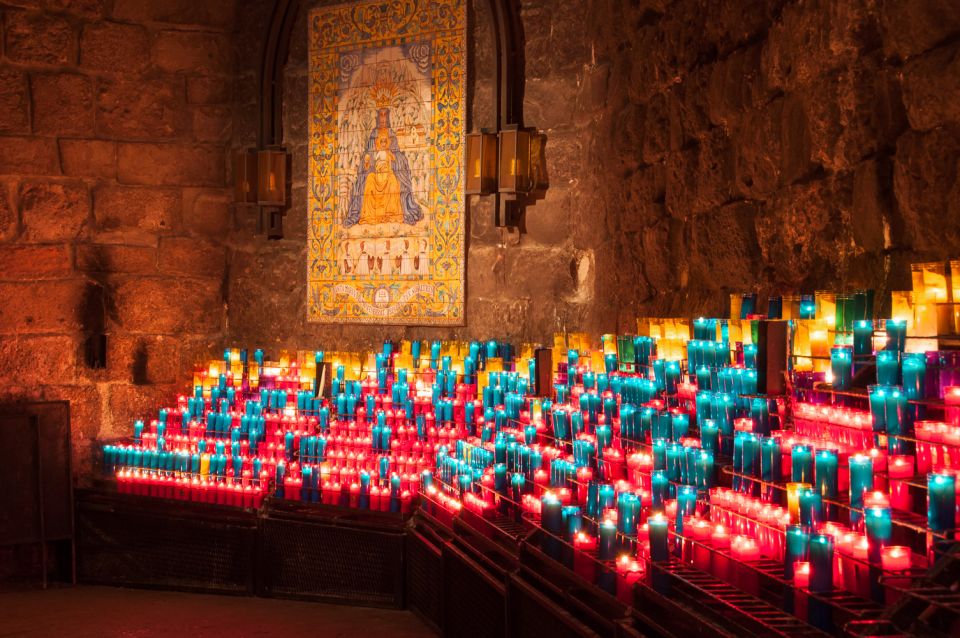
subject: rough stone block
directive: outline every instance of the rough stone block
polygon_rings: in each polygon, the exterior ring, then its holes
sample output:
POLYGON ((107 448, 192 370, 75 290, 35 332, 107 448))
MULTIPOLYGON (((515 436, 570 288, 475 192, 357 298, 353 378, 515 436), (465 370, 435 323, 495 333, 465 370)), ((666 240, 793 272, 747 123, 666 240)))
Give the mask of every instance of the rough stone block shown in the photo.
POLYGON ((888 160, 869 159, 858 166, 854 172, 852 206, 852 234, 857 245, 868 252, 878 253, 888 247, 885 235, 889 235, 890 229, 889 219, 891 214, 892 192, 891 184, 892 176, 888 160))
POLYGON ((0 279, 13 281, 58 278, 72 275, 72 255, 69 245, 58 245, 16 245, 5 247, 0 253, 0 279))
POLYGON ((55 139, 28 137, 4 137, 0 147, 0 174, 23 175, 58 175, 60 171, 57 145, 55 139))
POLYGON ((94 70, 114 72, 122 68, 125 73, 136 73, 144 69, 149 63, 149 38, 147 30, 143 26, 108 22, 100 22, 86 25, 82 31, 80 45, 80 66, 94 70))
POLYGON ((191 104, 222 104, 230 101, 231 93, 231 81, 230 76, 215 76, 205 75, 203 76, 191 76, 186 79, 187 102, 191 104))
POLYGON ((185 31, 160 31, 154 42, 154 60, 161 70, 169 72, 208 73, 212 74, 223 73, 229 70, 231 66, 232 49, 227 38, 209 33, 185 31))
POLYGON ((960 190, 957 170, 960 159, 960 131, 952 127, 941 127, 925 133, 909 131, 899 138, 895 158, 893 183, 898 215, 893 224, 892 237, 894 246, 907 246, 932 258, 950 258, 955 256, 955 248, 960 240, 960 218, 956 214, 954 200, 960 190))
POLYGON ((903 98, 911 128, 918 130, 928 130, 944 124, 960 124, 960 53, 960 43, 954 43, 915 57, 906 64, 903 71, 903 98))
POLYGON ((74 62, 76 53, 76 35, 70 22, 62 17, 50 14, 24 11, 11 11, 5 13, 5 52, 7 57, 16 63, 32 65, 65 66, 74 62))
POLYGON ((189 221, 184 225, 184 230, 203 236, 212 237, 225 237, 230 228, 232 196, 226 191, 191 189, 185 189, 183 207, 189 221))
POLYGON ((0 283, 0 298, 4 299, 4 303, 0 305, 0 334, 53 333, 74 332, 79 326, 78 312, 85 288, 85 283, 80 280, 59 280, 52 281, 14 282, 0 283))
POLYGON ((170 337, 155 335, 130 335, 122 333, 114 333, 108 340, 108 372, 111 379, 139 385, 174 383, 178 381, 179 365, 179 340, 175 337, 170 337))
POLYGON ((19 217, 17 207, 13 202, 12 198, 17 190, 17 186, 4 180, 0 180, 0 241, 7 241, 13 238, 19 232, 19 217))
POLYGON ((97 273, 142 274, 147 275, 157 273, 157 252, 155 247, 149 246, 132 246, 105 244, 79 244, 76 249, 76 263, 78 272, 97 273))
POLYGON ((157 140, 179 136, 190 130, 190 114, 186 108, 184 82, 180 77, 144 79, 132 77, 123 77, 114 79, 105 79, 100 83, 97 96, 96 125, 99 136, 128 140, 134 139, 157 140))
POLYGON ((109 141, 90 139, 59 139, 59 145, 61 166, 64 174, 69 176, 78 177, 114 179, 116 176, 116 143, 109 141))
POLYGON ((560 186, 546 190, 545 197, 526 207, 525 218, 526 233, 524 241, 530 240, 543 245, 558 245, 563 243, 570 234, 571 218, 578 213, 573 207, 569 190, 560 186))
POLYGON ((921 2, 913 2, 909 0, 886 0, 880 4, 880 19, 882 28, 884 53, 888 56, 906 59, 930 49, 954 35, 960 32, 960 13, 952 0, 925 0, 921 2))
POLYGON ((99 438, 128 437, 135 421, 141 419, 147 420, 156 419, 160 407, 167 407, 179 389, 174 385, 135 385, 131 383, 116 383, 109 385, 108 413, 99 434, 99 438))
POLYGON ((199 2, 192 0, 166 0, 159 2, 152 0, 115 0, 112 15, 117 19, 134 22, 163 22, 175 24, 203 26, 225 28, 232 25, 235 11, 235 0, 206 0, 199 2))
POLYGON ((21 215, 25 238, 31 241, 59 241, 76 239, 86 234, 89 228, 90 206, 89 194, 85 185, 79 182, 28 181, 21 182, 19 196, 21 215))
POLYGON ((43 74, 33 76, 31 80, 33 104, 33 122, 35 131, 42 134, 65 135, 83 135, 93 132, 93 89, 91 79, 85 76, 74 74, 43 74))
POLYGON ((0 360, 4 360, 4 378, 19 385, 31 386, 59 384, 68 384, 74 382, 78 361, 79 345, 73 336, 54 336, 20 335, 0 337, 0 360))
POLYGON ((78 15, 89 18, 98 18, 103 16, 104 12, 104 7, 106 0, 44 0, 44 3, 47 8, 66 11, 78 15))
POLYGON ((118 150, 118 178, 121 183, 128 184, 193 186, 221 186, 225 185, 226 159, 224 147, 205 145, 151 144, 120 143, 118 150))
POLYGON ((176 189, 160 188, 113 186, 100 186, 94 192, 94 215, 100 229, 108 231, 137 229, 151 233, 170 232, 178 228, 180 224, 182 197, 176 189))
POLYGON ((771 284, 778 288, 796 289, 809 288, 808 281, 820 282, 825 286, 833 286, 842 263, 837 257, 845 252, 853 241, 849 231, 852 189, 852 176, 846 174, 794 185, 779 191, 766 205, 765 214, 757 218, 756 230, 763 260, 770 270, 771 284))
POLYGON ((164 237, 160 239, 158 255, 160 269, 164 274, 209 277, 222 280, 226 265, 225 249, 222 245, 205 240, 185 237, 164 237))
POLYGON ((212 333, 221 331, 224 314, 224 307, 219 280, 177 278, 139 278, 122 281, 117 284, 115 296, 116 312, 124 329, 129 332, 157 334, 200 333, 212 333))
POLYGON ((10 133, 8 132, 20 133, 29 131, 30 124, 28 111, 29 107, 29 96, 25 74, 9 68, 0 69, 0 132, 10 133))
POLYGON ((230 107, 224 106, 205 106, 195 108, 193 112, 193 131, 194 139, 201 142, 228 142, 231 138, 233 119, 230 107))

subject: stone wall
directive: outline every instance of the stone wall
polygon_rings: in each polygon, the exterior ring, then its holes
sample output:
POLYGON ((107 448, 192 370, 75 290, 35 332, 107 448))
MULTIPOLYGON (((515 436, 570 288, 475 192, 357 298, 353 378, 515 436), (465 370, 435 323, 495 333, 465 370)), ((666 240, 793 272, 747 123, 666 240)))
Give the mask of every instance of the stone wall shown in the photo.
POLYGON ((0 69, 0 400, 69 399, 77 468, 89 469, 94 439, 130 434, 133 419, 148 416, 182 390, 195 362, 220 346, 225 324, 223 292, 226 267, 225 241, 231 220, 226 181, 226 148, 232 130, 233 0, 1 0, 0 15, 3 36, 0 69), (87 367, 84 346, 89 334, 107 334, 106 368, 87 367))
MULTIPOLYGON (((724 314, 729 293, 751 290, 788 293, 870 286, 881 292, 908 287, 909 262, 960 255, 960 218, 956 210, 960 148, 959 15, 946 0, 916 3, 899 0, 633 0, 525 0, 521 3, 525 42, 525 123, 546 132, 549 191, 528 210, 521 235, 493 228, 490 199, 470 198, 467 326, 458 330, 318 326, 305 322, 306 120, 306 9, 297 24, 285 81, 285 145, 294 153, 293 198, 284 242, 249 239, 249 226, 240 231, 230 283, 230 333, 240 340, 311 347, 318 344, 369 345, 388 335, 424 338, 501 336, 545 341, 555 330, 626 331, 640 314, 724 314)), ((491 70, 493 41, 486 1, 476 1, 471 7, 471 128, 493 125, 491 70)), ((237 126, 237 139, 250 144, 252 130, 237 126)))
POLYGON ((745 290, 795 292, 872 286, 888 306, 886 291, 908 288, 910 262, 960 256, 960 218, 957 214, 960 74, 960 14, 949 0, 834 0, 638 1, 596 0, 590 4, 589 39, 595 43, 595 72, 607 84, 589 143, 597 214, 604 219, 607 249, 598 267, 597 299, 618 299, 620 329, 628 328, 633 315, 651 313, 715 314, 725 311, 727 293, 745 290))

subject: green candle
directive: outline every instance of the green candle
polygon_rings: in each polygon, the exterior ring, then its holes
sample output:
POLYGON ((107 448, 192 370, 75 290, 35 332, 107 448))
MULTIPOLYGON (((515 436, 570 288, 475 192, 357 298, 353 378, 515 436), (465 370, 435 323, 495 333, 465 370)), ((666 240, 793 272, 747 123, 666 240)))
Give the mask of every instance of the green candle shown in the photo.
POLYGON ((812 450, 809 445, 801 444, 795 444, 792 448, 791 455, 792 469, 791 478, 792 482, 809 483, 813 483, 813 465, 812 450))
POLYGON ((817 533, 810 536, 809 547, 810 577, 809 588, 811 592, 827 592, 833 589, 833 584, 834 540, 832 536, 817 533))
POLYGON ((794 576, 794 563, 805 560, 808 554, 810 534, 802 525, 791 525, 786 528, 785 536, 784 557, 784 578, 787 580, 792 580, 794 576))
POLYGON ((942 532, 955 528, 956 504, 956 477, 950 474, 930 473, 928 477, 927 485, 928 503, 928 526, 932 531, 942 532))
POLYGON ((849 474, 850 478, 849 493, 850 504, 852 508, 862 509, 864 501, 864 493, 874 490, 873 469, 873 462, 871 456, 860 454, 856 454, 849 457, 849 474))

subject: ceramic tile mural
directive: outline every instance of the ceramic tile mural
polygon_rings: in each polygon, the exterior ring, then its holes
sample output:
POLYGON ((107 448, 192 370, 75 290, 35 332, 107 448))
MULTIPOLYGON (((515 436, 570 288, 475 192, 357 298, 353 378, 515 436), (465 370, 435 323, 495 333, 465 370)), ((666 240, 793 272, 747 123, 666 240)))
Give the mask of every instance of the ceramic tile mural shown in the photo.
POLYGON ((315 8, 310 15, 310 102, 308 278, 308 319, 315 322, 432 325, 463 325, 464 315, 465 223, 463 161, 466 57, 464 0, 375 0, 315 8))

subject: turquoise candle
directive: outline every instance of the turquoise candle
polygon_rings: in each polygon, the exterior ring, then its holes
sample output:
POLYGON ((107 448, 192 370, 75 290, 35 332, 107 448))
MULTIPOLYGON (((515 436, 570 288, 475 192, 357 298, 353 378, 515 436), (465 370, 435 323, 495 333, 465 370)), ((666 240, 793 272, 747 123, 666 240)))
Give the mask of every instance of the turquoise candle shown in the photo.
POLYGON ((794 564, 799 561, 804 561, 808 554, 809 548, 810 534, 803 526, 797 525, 789 525, 786 529, 785 535, 784 556, 784 578, 789 581, 793 579, 794 575, 794 564))
POLYGON ((925 353, 904 353, 902 360, 902 368, 901 372, 902 382, 902 389, 904 394, 908 400, 917 400, 926 398, 926 357, 925 353))
POLYGON ((810 568, 809 589, 813 592, 830 592, 833 588, 834 540, 832 536, 820 533, 811 535, 809 543, 809 556, 810 568))
POLYGON ((831 369, 833 376, 833 388, 837 390, 849 390, 852 379, 852 352, 850 348, 841 346, 831 348, 831 369))
POLYGON ((659 513, 652 516, 647 519, 648 531, 648 537, 650 545, 650 552, 651 560, 656 561, 665 561, 669 559, 668 542, 668 521, 666 517, 659 513))
POLYGON ((568 367, 572 368, 578 365, 579 359, 579 355, 578 351, 574 349, 569 349, 567 359, 568 367))
POLYGON ((886 431, 886 397, 887 393, 890 388, 878 385, 870 385, 868 388, 868 397, 870 410, 872 418, 873 431, 876 433, 881 433, 886 431))
POLYGON ((678 534, 683 534, 683 521, 684 517, 692 516, 696 510, 697 498, 697 488, 687 485, 678 487, 677 496, 676 530, 678 534))
MULTIPOLYGON (((864 493, 872 491, 874 487, 873 464, 872 458, 866 455, 857 454, 849 457, 849 497, 851 508, 862 509, 864 504, 864 493)), ((851 519, 856 513, 859 520, 859 513, 855 512, 851 512, 851 519)))
POLYGON ((683 438, 686 437, 689 431, 689 414, 682 412, 677 412, 672 415, 672 441, 679 441, 683 438))
POLYGON ((791 481, 797 483, 813 483, 813 465, 812 450, 809 445, 801 444, 796 444, 792 447, 791 456, 791 462, 792 468, 791 477, 791 481))
POLYGON ((714 451, 702 450, 696 455, 697 469, 697 485, 699 489, 705 491, 711 489, 714 484, 714 451))
MULTIPOLYGON (((746 476, 755 477, 759 477, 760 473, 760 445, 758 437, 754 434, 750 433, 746 433, 742 442, 742 473, 746 476)), ((747 494, 756 495, 759 491, 759 484, 754 481, 744 479, 743 490, 747 494)))
POLYGON ((825 498, 830 499, 836 499, 838 492, 838 452, 835 450, 824 449, 817 452, 815 458, 815 487, 817 492, 825 498))
POLYGON ((665 506, 665 502, 668 498, 670 482, 665 470, 653 470, 651 473, 651 490, 652 510, 662 512, 665 506))
POLYGON ((907 398, 897 387, 887 392, 886 401, 886 415, 885 415, 888 446, 889 454, 902 454, 912 452, 908 448, 907 442, 897 436, 910 434, 910 424, 908 420, 907 403, 907 398))
POLYGON ((765 436, 769 435, 770 429, 769 406, 769 399, 757 397, 751 400, 751 418, 753 422, 753 432, 765 436))
POLYGON ((617 523, 618 529, 621 534, 632 536, 636 534, 640 510, 640 500, 635 494, 629 493, 622 493, 618 496, 617 503, 617 510, 618 514, 617 523))
POLYGON ((781 458, 782 459, 780 439, 773 437, 765 437, 760 442, 761 456, 760 464, 761 470, 761 479, 768 484, 764 486, 764 497, 767 502, 776 503, 780 501, 779 497, 780 491, 772 484, 781 482, 782 476, 781 458))
POLYGON ((888 319, 885 323, 885 329, 887 333, 887 341, 885 349, 890 351, 903 352, 905 348, 906 334, 907 323, 905 319, 888 319))
POLYGON ((705 419, 700 428, 701 449, 714 453, 719 453, 719 427, 713 419, 705 419))
POLYGON ((824 516, 823 497, 814 489, 811 488, 801 489, 798 496, 799 500, 799 521, 802 526, 814 527, 824 520, 824 516))
POLYGON ((854 321, 853 328, 853 352, 855 356, 862 356, 871 354, 873 350, 872 346, 873 324, 872 320, 859 319, 854 321))
POLYGON ((878 385, 889 386, 895 386, 899 384, 899 351, 884 350, 877 353, 876 360, 878 385))
POLYGON ((546 493, 541 499, 541 522, 543 529, 548 533, 543 536, 544 543, 542 547, 545 553, 554 558, 559 560, 561 546, 559 538, 563 533, 562 503, 553 493, 546 493))
POLYGON ((605 369, 607 373, 612 373, 617 371, 618 367, 617 356, 614 354, 608 354, 604 356, 605 365, 605 369))
POLYGON ((665 390, 668 395, 676 394, 678 384, 680 380, 681 370, 679 362, 675 361, 668 361, 665 365, 665 390))
POLYGON ((598 556, 601 561, 614 560, 616 551, 616 535, 617 529, 615 523, 610 520, 605 520, 599 524, 599 535, 598 556))
POLYGON ((955 528, 956 504, 956 477, 950 474, 930 473, 928 477, 927 484, 928 512, 928 526, 932 531, 943 532, 955 528))
POLYGON ((814 299, 804 298, 806 299, 801 299, 799 311, 800 319, 815 319, 816 311, 816 305, 814 299))
POLYGON ((667 458, 666 454, 667 446, 667 440, 660 438, 653 440, 652 446, 653 466, 655 470, 666 470, 667 466, 667 458))
POLYGON ((696 369, 696 375, 697 385, 700 390, 710 390, 712 387, 712 381, 711 368, 706 366, 701 366, 696 369))
POLYGON ((751 368, 756 368, 757 345, 755 344, 743 344, 744 367, 751 368))

